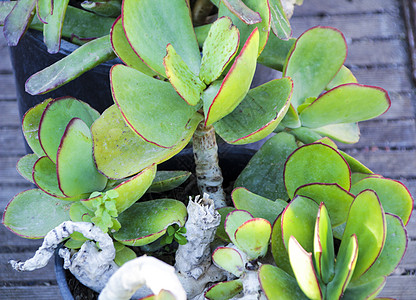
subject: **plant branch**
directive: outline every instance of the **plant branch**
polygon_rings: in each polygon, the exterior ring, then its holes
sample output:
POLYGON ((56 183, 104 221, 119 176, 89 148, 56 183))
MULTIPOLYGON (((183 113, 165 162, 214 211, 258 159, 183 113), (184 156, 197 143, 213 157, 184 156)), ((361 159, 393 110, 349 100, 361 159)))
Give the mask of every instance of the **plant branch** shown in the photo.
POLYGON ((200 123, 197 128, 193 136, 193 147, 196 169, 197 183, 201 194, 208 194, 209 196, 214 202, 216 209, 226 206, 225 198, 225 194, 222 187, 223 178, 221 170, 218 164, 218 147, 216 141, 214 126, 205 127, 203 123, 200 123))
POLYGON ((209 0, 196 0, 195 4, 192 11, 192 18, 194 26, 197 26, 204 25, 207 17, 211 11, 213 7, 213 3, 209 0))

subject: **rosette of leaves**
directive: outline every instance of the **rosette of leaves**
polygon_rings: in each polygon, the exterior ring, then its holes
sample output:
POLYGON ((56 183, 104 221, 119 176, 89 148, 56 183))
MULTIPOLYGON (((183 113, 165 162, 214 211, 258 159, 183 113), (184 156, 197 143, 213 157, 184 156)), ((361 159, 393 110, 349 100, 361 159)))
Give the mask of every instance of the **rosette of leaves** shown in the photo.
POLYGON ((259 267, 257 260, 265 255, 267 251, 271 233, 271 227, 270 222, 262 218, 254 218, 249 212, 242 210, 236 210, 229 213, 226 218, 224 228, 229 238, 236 248, 230 246, 217 248, 212 255, 213 262, 219 267, 233 274, 237 279, 230 281, 218 283, 207 290, 205 297, 212 300, 219 299, 230 299, 242 291, 244 283, 244 278, 250 277, 249 273, 256 273, 259 267))
POLYGON ((310 138, 325 136, 347 143, 356 143, 359 139, 359 129, 357 122, 367 120, 383 114, 390 106, 390 100, 386 91, 378 87, 358 84, 356 79, 350 70, 343 65, 347 54, 347 46, 344 36, 336 29, 329 27, 314 27, 303 33, 296 41, 287 55, 283 70, 283 76, 288 76, 292 78, 294 86, 290 109, 282 122, 283 126, 280 130, 286 127, 299 137, 303 137, 307 142, 311 142, 310 138))
MULTIPOLYGON (((91 222, 99 226, 102 230, 113 234, 116 230, 121 243, 133 244, 140 240, 142 244, 150 243, 164 234, 169 226, 176 224, 183 227, 187 213, 183 203, 170 199, 161 199, 135 203, 153 184, 152 191, 162 191, 181 184, 190 174, 186 172, 161 172, 155 182, 156 166, 152 165, 131 177, 114 180, 108 178, 97 171, 93 156, 93 140, 90 128, 92 124, 100 115, 85 102, 69 97, 52 100, 48 99, 31 109, 25 114, 22 127, 25 138, 34 153, 25 156, 18 161, 17 168, 21 175, 36 185, 38 189, 33 189, 20 193, 9 202, 3 215, 3 224, 13 232, 23 237, 35 239, 44 237, 47 233, 63 222, 69 220, 80 222, 91 222), (124 238, 127 235, 132 237, 127 243, 124 238)), ((66 246, 78 249, 85 239, 82 235, 74 234, 66 246)), ((120 246, 120 251, 125 246, 120 246)))
POLYGON ((269 7, 266 1, 256 1, 261 16, 265 15, 264 23, 237 28, 227 16, 220 17, 210 28, 202 49, 202 59, 186 2, 181 0, 155 2, 156 1, 124 1, 121 17, 115 23, 111 32, 111 39, 114 51, 126 65, 115 65, 110 72, 111 87, 116 107, 110 107, 101 117, 107 121, 98 122, 93 126, 94 144, 94 153, 99 171, 110 177, 127 176, 138 171, 150 163, 162 161, 174 155, 187 144, 200 121, 206 126, 213 125, 217 133, 227 142, 233 144, 242 144, 254 142, 266 136, 274 130, 288 109, 292 88, 291 78, 275 80, 251 90, 249 89, 255 70, 257 57, 266 43, 269 30, 269 7), (112 130, 116 133, 110 137, 96 135, 94 127, 109 124, 121 124, 112 130), (110 143, 123 144, 123 151, 115 153, 106 146, 110 143), (133 158, 142 157, 143 152, 143 157, 127 169, 118 167, 133 158), (126 130, 127 126, 135 133, 134 142, 124 142, 131 138, 133 134, 126 130), (171 14, 176 15, 175 24, 171 24, 171 14), (138 147, 144 151, 136 152, 138 147))

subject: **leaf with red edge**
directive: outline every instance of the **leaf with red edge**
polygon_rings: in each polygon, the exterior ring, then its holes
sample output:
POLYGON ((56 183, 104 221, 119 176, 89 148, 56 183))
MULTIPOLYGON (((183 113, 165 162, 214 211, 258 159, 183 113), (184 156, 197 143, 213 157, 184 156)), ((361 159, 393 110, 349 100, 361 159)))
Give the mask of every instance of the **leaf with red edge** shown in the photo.
POLYGON ((288 18, 285 13, 282 4, 280 0, 269 0, 270 5, 271 17, 271 28, 274 34, 275 35, 279 38, 284 40, 288 40, 290 37, 292 33, 291 25, 290 24, 288 18))
POLYGON ((170 82, 180 96, 190 105, 196 105, 200 101, 202 93, 206 86, 189 68, 171 44, 168 44, 166 48, 167 53, 163 60, 167 76, 170 82))
POLYGON ((244 263, 242 258, 239 252, 233 248, 225 247, 219 247, 213 252, 212 257, 213 261, 216 265, 238 277, 242 275, 245 269, 244 263))
POLYGON ((234 210, 227 215, 224 226, 225 227, 225 231, 229 237, 233 244, 237 245, 235 237, 235 233, 239 227, 249 220, 253 219, 253 217, 249 212, 241 210, 234 210))
POLYGON ((224 79, 218 92, 214 97, 207 96, 204 92, 203 99, 204 103, 205 123, 206 126, 210 125, 232 112, 240 103, 243 100, 249 89, 255 72, 257 55, 259 33, 257 28, 255 28, 238 56, 235 60, 230 70, 224 79))
POLYGON ((19 160, 16 166, 16 168, 19 174, 26 179, 31 182, 34 183, 33 178, 33 168, 36 162, 39 158, 36 154, 28 154, 19 159, 19 160))
POLYGON ((240 0, 223 0, 222 3, 236 16, 242 21, 246 24, 249 25, 260 23, 262 19, 259 13, 252 10, 248 7, 240 0))
POLYGON ((123 26, 128 40, 133 49, 143 60, 146 64, 161 75, 165 77, 165 69, 163 65, 163 58, 166 54, 165 49, 169 43, 173 45, 177 52, 184 60, 194 74, 198 75, 199 71, 201 58, 199 49, 192 23, 187 2, 182 0, 163 0, 159 1, 149 0, 126 0, 123 1, 122 14, 123 26))
POLYGON ((113 50, 116 54, 126 65, 136 69, 147 75, 153 76, 158 74, 148 67, 134 51, 129 43, 127 39, 123 28, 122 23, 121 17, 119 17, 114 23, 111 29, 110 33, 110 37, 113 50))
POLYGON ((239 294, 243 289, 243 285, 241 281, 242 280, 237 279, 237 280, 222 282, 216 284, 209 288, 206 292, 204 296, 208 299, 213 300, 225 300, 230 299, 239 294))
POLYGON ((243 144, 252 143, 262 139, 269 135, 278 125, 285 115, 289 107, 293 84, 290 78, 283 78, 274 80, 250 90, 241 103, 229 114, 215 123, 214 127, 219 135, 227 142, 231 144, 243 144))
POLYGON ((144 74, 132 68, 121 65, 114 65, 110 72, 110 76, 113 98, 120 110, 126 123, 139 135, 147 141, 164 148, 171 148, 178 144, 181 140, 183 133, 188 127, 197 110, 197 107, 188 105, 177 93, 170 83, 155 79, 144 74))
POLYGON ((351 83, 339 86, 322 95, 300 113, 300 118, 303 126, 314 128, 326 126, 331 124, 352 123, 366 120, 377 117, 385 112, 389 109, 391 102, 386 91, 382 88, 351 83))
POLYGON ((57 178, 56 166, 48 157, 44 156, 39 158, 35 164, 33 168, 33 179, 36 185, 44 192, 52 196, 62 198, 66 198, 69 196, 64 194, 59 188, 58 177, 57 178))
POLYGON ((43 31, 44 37, 44 41, 48 49, 48 52, 54 54, 58 52, 60 48, 61 38, 61 34, 64 23, 65 14, 69 1, 70 0, 62 0, 58 1, 53 1, 53 12, 46 17, 46 21, 44 25, 44 29, 43 31))
POLYGON ((19 0, 13 8, 9 15, 6 18, 4 22, 4 28, 3 30, 5 38, 7 42, 8 46, 16 46, 19 42, 21 38, 26 31, 33 18, 36 2, 36 0, 19 0))
POLYGON ((47 23, 47 21, 46 20, 49 15, 53 13, 53 0, 37 0, 36 7, 36 12, 39 19, 42 23, 47 23))

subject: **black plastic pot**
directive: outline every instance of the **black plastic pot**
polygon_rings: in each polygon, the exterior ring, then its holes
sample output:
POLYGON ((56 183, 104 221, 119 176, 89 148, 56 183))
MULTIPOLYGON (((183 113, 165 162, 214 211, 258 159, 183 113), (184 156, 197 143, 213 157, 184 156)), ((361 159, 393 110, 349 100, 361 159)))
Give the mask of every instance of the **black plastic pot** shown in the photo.
MULTIPOLYGON (((234 181, 247 164, 256 151, 236 146, 222 145, 219 149, 219 160, 224 179, 224 183, 228 184, 234 181)), ((158 170, 187 170, 195 173, 195 167, 192 149, 189 148, 185 149, 173 158, 165 162, 158 166, 158 170)), ((63 268, 63 259, 58 256, 56 249, 55 256, 55 268, 56 278, 63 300, 74 300, 74 297, 71 292, 68 285, 66 272, 63 268)))
POLYGON ((101 112, 114 103, 111 96, 109 78, 109 71, 112 65, 121 61, 117 59, 104 63, 85 73, 71 82, 51 92, 42 95, 32 96, 25 91, 25 83, 28 78, 35 73, 51 65, 74 51, 79 46, 77 46, 62 39, 60 51, 56 54, 49 54, 43 42, 43 37, 42 33, 34 30, 29 30, 21 40, 17 46, 10 48, 11 59, 15 77, 18 106, 21 117, 30 108, 48 98, 56 98, 64 96, 71 96, 88 103, 97 110, 101 112))

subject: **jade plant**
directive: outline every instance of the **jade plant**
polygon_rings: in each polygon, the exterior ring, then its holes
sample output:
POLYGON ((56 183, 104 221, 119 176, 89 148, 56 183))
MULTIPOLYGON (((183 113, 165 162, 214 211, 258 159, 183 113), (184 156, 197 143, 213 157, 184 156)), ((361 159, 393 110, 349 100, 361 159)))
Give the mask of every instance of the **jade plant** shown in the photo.
MULTIPOLYGON (((3 216, 3 223, 14 232, 28 238, 46 238, 39 253, 47 252, 49 257, 59 242, 66 242, 59 254, 65 259, 65 265, 84 284, 99 292, 120 266, 140 253, 174 255, 176 273, 189 299, 198 299, 204 296, 213 299, 266 297, 272 299, 289 291, 274 288, 277 281, 301 297, 319 299, 345 296, 349 293, 374 294, 400 261, 406 245, 404 225, 408 222, 414 203, 407 189, 399 182, 376 175, 364 165, 339 149, 329 137, 342 142, 353 143, 359 139, 358 122, 373 118, 385 112, 390 106, 390 99, 384 89, 359 84, 344 64, 347 52, 346 40, 340 31, 330 27, 313 27, 296 39, 290 38, 290 27, 280 1, 256 0, 236 1, 213 1, 218 13, 214 21, 198 23, 209 16, 198 9, 211 7, 210 1, 160 0, 124 0, 120 16, 113 21, 109 34, 84 45, 62 60, 32 76, 26 83, 27 92, 41 94, 64 84, 107 58, 117 55, 123 63, 114 65, 110 72, 111 90, 115 104, 100 114, 83 102, 69 97, 55 100, 49 99, 28 111, 23 119, 23 132, 34 153, 23 157, 18 164, 19 172, 39 187, 17 195, 9 204, 3 216), (258 151, 235 181, 233 194, 226 195, 218 162, 217 134, 227 144, 244 145, 272 136, 258 151), (173 157, 191 143, 193 150, 199 191, 186 196, 204 195, 193 198, 144 200, 145 192, 158 193, 181 185, 191 174, 186 171, 156 171, 158 165, 173 157), (251 89, 257 61, 284 72, 283 76, 251 89), (356 227, 362 216, 377 220, 373 226, 356 227), (367 236, 373 231, 376 244, 367 236), (209 285, 228 280, 208 290, 209 285), (393 246, 401 250, 391 256, 393 246), (217 248, 211 261, 211 248, 217 248)), ((32 261, 11 263, 17 270, 31 270, 44 265, 44 257, 37 253, 32 261)), ((109 295, 124 285, 117 285, 118 280, 109 280, 109 295)), ((149 296, 148 291, 140 289, 134 297, 149 296)), ((119 299, 131 297, 130 288, 119 299)), ((156 269, 148 278, 157 278, 156 269)))

